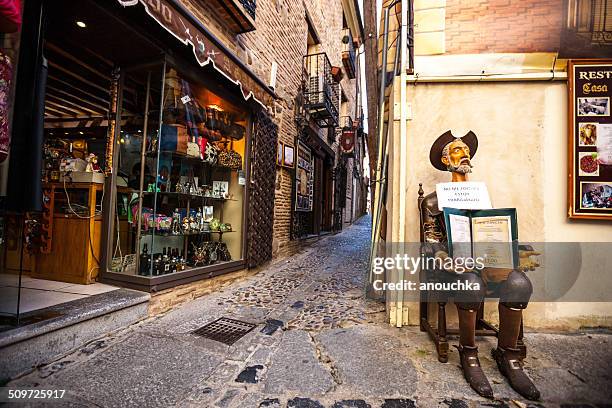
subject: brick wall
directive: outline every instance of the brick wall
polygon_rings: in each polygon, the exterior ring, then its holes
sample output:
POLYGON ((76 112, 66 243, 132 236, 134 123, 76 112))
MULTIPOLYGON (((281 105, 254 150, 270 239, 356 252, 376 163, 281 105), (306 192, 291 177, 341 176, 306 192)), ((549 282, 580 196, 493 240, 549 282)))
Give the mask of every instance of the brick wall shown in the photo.
MULTIPOLYGON (((305 6, 321 39, 320 50, 326 52, 333 66, 342 66, 341 56, 342 44, 342 11, 341 0, 304 0, 306 1, 280 0, 257 1, 255 24, 256 30, 245 34, 236 35, 227 28, 213 9, 206 5, 206 1, 190 0, 180 0, 184 5, 233 52, 241 58, 251 70, 265 82, 269 83, 272 61, 276 62, 278 66, 275 92, 280 97, 273 110, 274 119, 279 126, 279 140, 287 144, 295 145, 298 130, 294 120, 294 99, 301 85, 302 59, 307 52, 308 24, 307 26, 305 6)), ((290 240, 292 184, 295 170, 277 167, 274 221, 274 235, 273 248, 275 255, 281 253, 290 240)), ((345 76, 340 83, 348 100, 349 113, 355 111, 355 80, 350 80, 345 76)), ((321 131, 322 140, 327 140, 326 131, 321 131)), ((332 145, 332 150, 337 151, 337 142, 332 145)))
POLYGON ((446 53, 455 54, 480 53, 510 53, 539 52, 556 52, 559 48, 563 14, 563 0, 446 0, 445 33, 446 53))

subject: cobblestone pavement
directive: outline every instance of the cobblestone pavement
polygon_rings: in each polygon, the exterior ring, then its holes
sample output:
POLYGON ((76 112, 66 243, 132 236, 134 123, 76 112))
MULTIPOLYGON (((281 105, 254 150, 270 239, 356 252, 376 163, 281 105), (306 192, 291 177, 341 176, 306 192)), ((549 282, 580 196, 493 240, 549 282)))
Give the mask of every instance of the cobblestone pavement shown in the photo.
POLYGON ((608 368, 612 355, 612 338, 605 333, 547 334, 526 334, 529 351, 526 368, 542 392, 543 403, 527 403, 511 390, 496 368, 488 352, 495 346, 492 339, 479 339, 482 365, 492 384, 497 400, 482 400, 467 386, 461 372, 456 351, 451 351, 448 364, 438 363, 432 342, 415 327, 396 329, 385 323, 384 304, 364 299, 363 292, 369 245, 369 218, 363 218, 342 233, 323 239, 289 259, 277 262, 254 277, 232 285, 217 293, 197 299, 164 315, 143 322, 90 343, 71 354, 12 382, 9 386, 67 389, 66 398, 60 405, 118 407, 230 407, 234 408, 289 407, 315 408, 370 407, 398 408, 403 407, 531 407, 610 406, 612 377, 608 368), (227 317, 257 324, 255 328, 231 346, 195 335, 194 330, 221 317, 227 317))

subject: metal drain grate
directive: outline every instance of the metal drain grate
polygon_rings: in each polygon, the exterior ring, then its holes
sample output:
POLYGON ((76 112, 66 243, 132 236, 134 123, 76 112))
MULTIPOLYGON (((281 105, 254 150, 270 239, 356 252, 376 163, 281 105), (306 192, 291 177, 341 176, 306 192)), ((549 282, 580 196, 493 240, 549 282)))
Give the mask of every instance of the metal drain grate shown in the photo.
POLYGON ((222 317, 194 331, 193 333, 200 336, 224 343, 224 344, 231 345, 251 331, 257 325, 233 319, 222 317))

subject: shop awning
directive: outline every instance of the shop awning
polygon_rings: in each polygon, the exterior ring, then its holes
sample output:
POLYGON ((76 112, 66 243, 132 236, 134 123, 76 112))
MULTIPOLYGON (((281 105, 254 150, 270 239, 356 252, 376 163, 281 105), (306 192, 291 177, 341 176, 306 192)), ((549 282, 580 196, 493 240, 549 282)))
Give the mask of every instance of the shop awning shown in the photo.
POLYGON ((124 7, 143 5, 146 13, 176 38, 184 44, 190 46, 199 65, 205 66, 210 64, 231 82, 239 86, 245 100, 253 99, 264 107, 271 105, 276 96, 272 90, 220 42, 187 10, 178 2, 174 0, 117 0, 124 7))

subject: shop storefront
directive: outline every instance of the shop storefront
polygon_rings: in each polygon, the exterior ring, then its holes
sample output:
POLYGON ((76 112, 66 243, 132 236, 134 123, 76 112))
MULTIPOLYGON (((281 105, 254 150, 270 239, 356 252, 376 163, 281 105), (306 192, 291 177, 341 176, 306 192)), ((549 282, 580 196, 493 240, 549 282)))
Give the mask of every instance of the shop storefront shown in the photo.
POLYGON ((307 128, 301 136, 298 143, 294 201, 293 234, 295 238, 306 238, 332 231, 334 216, 334 173, 335 155, 332 149, 312 129, 307 128))
MULTIPOLYGON (((0 254, 8 244, 6 235, 7 221, 4 210, 5 204, 4 197, 6 190, 8 161, 7 157, 10 143, 11 122, 14 94, 15 74, 19 55, 22 14, 20 1, 3 1, 0 5, 0 254)), ((19 289, 18 280, 0 273, 0 327, 14 322, 18 307, 17 300, 19 289)), ((0 272, 5 269, 5 258, 0 256, 0 272)), ((15 242, 10 244, 19 245, 15 242)))
POLYGON ((39 107, 42 118, 21 112, 22 130, 32 118, 43 123, 40 132, 29 127, 27 154, 19 161, 11 162, 9 188, 14 207, 27 196, 43 206, 29 215, 37 221, 23 234, 31 248, 21 258, 9 249, 7 270, 37 278, 84 284, 100 281, 151 292, 253 266, 268 259, 269 242, 250 243, 249 234, 271 239, 271 208, 257 204, 262 200, 272 202, 274 180, 258 182, 257 175, 273 169, 277 130, 265 112, 275 95, 231 54, 177 1, 40 2, 40 16, 46 23, 37 28, 42 52, 32 56, 32 63, 45 67, 33 75, 20 76, 18 86, 37 89, 44 104, 39 107), (37 160, 42 177, 23 172, 23 160, 37 160), (33 187, 23 188, 24 181, 33 183, 33 187), (269 218, 269 223, 253 221, 269 218))

